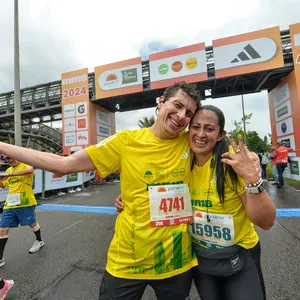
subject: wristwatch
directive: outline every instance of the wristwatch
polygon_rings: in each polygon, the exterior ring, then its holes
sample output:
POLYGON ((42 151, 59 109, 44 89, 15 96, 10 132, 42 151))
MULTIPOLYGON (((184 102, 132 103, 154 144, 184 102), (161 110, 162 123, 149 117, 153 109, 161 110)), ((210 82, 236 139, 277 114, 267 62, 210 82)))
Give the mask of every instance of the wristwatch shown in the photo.
POLYGON ((258 194, 262 192, 262 191, 266 189, 265 188, 263 179, 260 179, 257 183, 245 185, 246 189, 246 192, 250 194, 258 194))

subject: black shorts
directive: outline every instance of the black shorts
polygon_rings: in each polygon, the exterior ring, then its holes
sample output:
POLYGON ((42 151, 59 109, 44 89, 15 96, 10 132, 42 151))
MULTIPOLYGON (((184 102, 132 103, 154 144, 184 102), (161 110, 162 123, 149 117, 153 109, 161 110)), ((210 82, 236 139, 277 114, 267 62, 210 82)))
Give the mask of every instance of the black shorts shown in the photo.
POLYGON ((142 297, 145 289, 147 285, 150 285, 153 289, 155 293, 158 300, 188 300, 191 286, 192 278, 192 270, 183 273, 169 278, 156 280, 144 280, 128 279, 118 278, 113 276, 106 271, 103 276, 100 287, 99 300, 140 300, 142 297))
POLYGON ((195 266, 193 269, 193 276, 195 285, 202 300, 266 300, 265 288, 260 260, 261 250, 259 241, 256 246, 248 250, 244 258, 244 265, 241 271, 232 275, 224 277, 216 276, 200 273, 195 266))

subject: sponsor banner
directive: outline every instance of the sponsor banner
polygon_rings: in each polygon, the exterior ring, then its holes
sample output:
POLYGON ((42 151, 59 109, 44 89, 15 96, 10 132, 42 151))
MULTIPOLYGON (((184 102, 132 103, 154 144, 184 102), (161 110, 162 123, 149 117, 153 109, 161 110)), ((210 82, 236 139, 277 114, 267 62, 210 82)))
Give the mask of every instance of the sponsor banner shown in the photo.
POLYGON ((64 118, 74 117, 75 115, 75 104, 66 104, 64 105, 63 106, 63 112, 64 118))
POLYGON ((95 76, 96 98, 99 99, 122 95, 127 94, 135 93, 143 91, 142 70, 141 57, 131 59, 102 66, 95 67, 95 76))
POLYGON ((290 134, 293 133, 294 129, 293 128, 293 122, 291 117, 287 119, 286 119, 283 121, 277 123, 276 126, 276 132, 278 137, 284 135, 290 134))
POLYGON ((102 111, 96 110, 96 134, 97 140, 96 142, 97 144, 106 138, 110 136, 115 133, 115 131, 112 127, 112 118, 113 118, 111 114, 106 113, 102 111))
POLYGON ((62 122, 63 126, 62 130, 63 142, 63 152, 66 154, 70 154, 70 147, 78 146, 76 137, 78 130, 88 130, 89 126, 88 127, 89 120, 88 116, 89 98, 88 71, 87 67, 86 68, 74 71, 65 73, 62 74, 62 122))
POLYGON ((88 131, 78 131, 77 134, 76 145, 88 145, 88 131))
POLYGON ((80 117, 76 118, 76 130, 78 131, 83 130, 87 130, 88 128, 88 117, 86 116, 84 117, 80 117))
POLYGON ((111 134, 110 135, 115 133, 115 114, 99 106, 94 103, 90 103, 89 106, 89 113, 90 119, 89 130, 90 134, 89 139, 90 137, 90 144, 97 144, 98 142, 98 135, 103 135, 99 133, 101 132, 105 132, 107 138, 107 134, 111 134), (103 125, 103 129, 99 130, 99 125, 103 125))
POLYGON ((299 161, 291 161, 290 165, 291 169, 291 174, 296 175, 300 175, 299 170, 299 161))
POLYGON ((63 176, 57 175, 47 171, 45 175, 45 190, 54 190, 68 187, 77 186, 82 184, 82 173, 74 173, 63 176))
POLYGON ((300 181, 300 173, 299 169, 300 163, 300 157, 290 157, 291 163, 289 163, 283 174, 283 176, 289 178, 294 179, 300 181))
POLYGON ((99 123, 97 123, 97 135, 100 135, 106 137, 110 136, 112 134, 111 131, 111 127, 109 126, 104 125, 99 123))
POLYGON ((76 128, 75 123, 75 118, 66 118, 68 119, 64 119, 64 130, 65 134, 67 132, 71 132, 75 131, 76 128))
POLYGON ((215 78, 221 78, 236 75, 283 67, 284 65, 280 31, 279 26, 266 29, 216 40, 213 41, 214 60, 215 68, 215 78))
POLYGON ((35 194, 42 193, 43 179, 43 171, 40 169, 35 169, 34 172, 34 188, 33 190, 35 194))
POLYGON ((76 114, 77 118, 79 116, 83 116, 88 114, 88 101, 84 102, 82 102, 76 103, 76 114))
MULTIPOLYGON (((0 202, 6 201, 6 199, 8 192, 9 189, 7 188, 1 188, 0 191, 0 202)), ((2 174, 6 172, 1 172, 0 174, 2 174)))
POLYGON ((281 87, 275 90, 274 89, 273 97, 274 107, 275 107, 279 105, 285 101, 290 98, 289 87, 288 82, 281 87))
POLYGON ((179 81, 194 82, 204 81, 208 79, 206 62, 205 43, 200 43, 194 45, 178 48, 149 55, 149 61, 151 85, 151 89, 155 89, 167 87, 179 81))
POLYGON ((291 109, 291 105, 290 101, 286 101, 286 102, 282 104, 276 108, 275 109, 275 118, 276 122, 277 122, 290 116, 291 116, 292 112, 291 109))
POLYGON ((295 140, 294 135, 288 135, 290 136, 281 137, 283 138, 278 138, 278 142, 285 142, 285 144, 288 148, 289 147, 293 149, 297 149, 295 147, 295 140))
POLYGON ((88 181, 94 178, 96 173, 96 171, 90 171, 88 172, 83 172, 82 175, 82 181, 83 183, 88 181))
MULTIPOLYGON (((294 68, 296 75, 298 81, 299 83, 300 79, 300 23, 296 23, 298 24, 293 24, 289 26, 290 34, 292 49, 294 64, 294 68)), ((298 83, 298 87, 300 84, 298 83)), ((300 91, 299 94, 300 96, 300 91)))
POLYGON ((112 125, 111 115, 105 113, 98 110, 96 110, 96 122, 110 126, 112 125))
POLYGON ((294 34, 294 46, 300 46, 300 33, 296 34, 294 34))
POLYGON ((76 152, 82 150, 82 146, 73 146, 71 147, 70 148, 71 153, 72 152, 76 152))
POLYGON ((275 145, 277 141, 286 141, 290 143, 291 147, 295 150, 294 155, 300 156, 300 127, 297 125, 300 124, 300 98, 299 92, 300 86, 299 82, 296 77, 295 69, 268 94, 269 100, 269 108, 271 125, 272 141, 273 145, 275 145))
POLYGON ((72 72, 62 73, 61 77, 62 95, 62 102, 65 103, 69 101, 72 102, 72 99, 76 98, 79 101, 85 101, 89 100, 88 77, 88 68, 77 70, 72 72))
POLYGON ((64 144, 66 147, 75 146, 76 144, 76 132, 68 132, 64 134, 64 144))

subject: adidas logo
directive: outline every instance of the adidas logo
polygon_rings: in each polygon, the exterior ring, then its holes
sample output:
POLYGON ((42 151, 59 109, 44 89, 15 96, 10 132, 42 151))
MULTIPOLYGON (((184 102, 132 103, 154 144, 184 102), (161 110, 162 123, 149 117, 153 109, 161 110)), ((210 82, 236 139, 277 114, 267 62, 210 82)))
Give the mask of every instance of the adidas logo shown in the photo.
POLYGON ((242 66, 264 62, 269 62, 276 55, 277 51, 277 46, 276 42, 272 39, 268 37, 260 37, 260 38, 238 42, 237 43, 215 46, 216 41, 213 41, 213 46, 215 65, 215 69, 216 71, 224 69, 234 68, 242 66))
POLYGON ((233 63, 237 63, 241 61, 247 61, 251 59, 256 59, 261 58, 260 54, 249 44, 243 48, 244 50, 238 54, 237 53, 237 58, 234 59, 230 62, 233 63))

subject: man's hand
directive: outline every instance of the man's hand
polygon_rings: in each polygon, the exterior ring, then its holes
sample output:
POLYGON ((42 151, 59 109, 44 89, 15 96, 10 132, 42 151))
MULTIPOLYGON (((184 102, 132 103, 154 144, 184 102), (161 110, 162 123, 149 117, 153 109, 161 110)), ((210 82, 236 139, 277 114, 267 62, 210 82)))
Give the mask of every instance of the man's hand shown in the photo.
POLYGON ((0 174, 0 181, 2 181, 6 179, 11 176, 10 173, 2 173, 4 174, 0 174))
POLYGON ((121 213, 124 209, 122 201, 121 194, 115 199, 115 204, 116 212, 117 212, 121 213))

